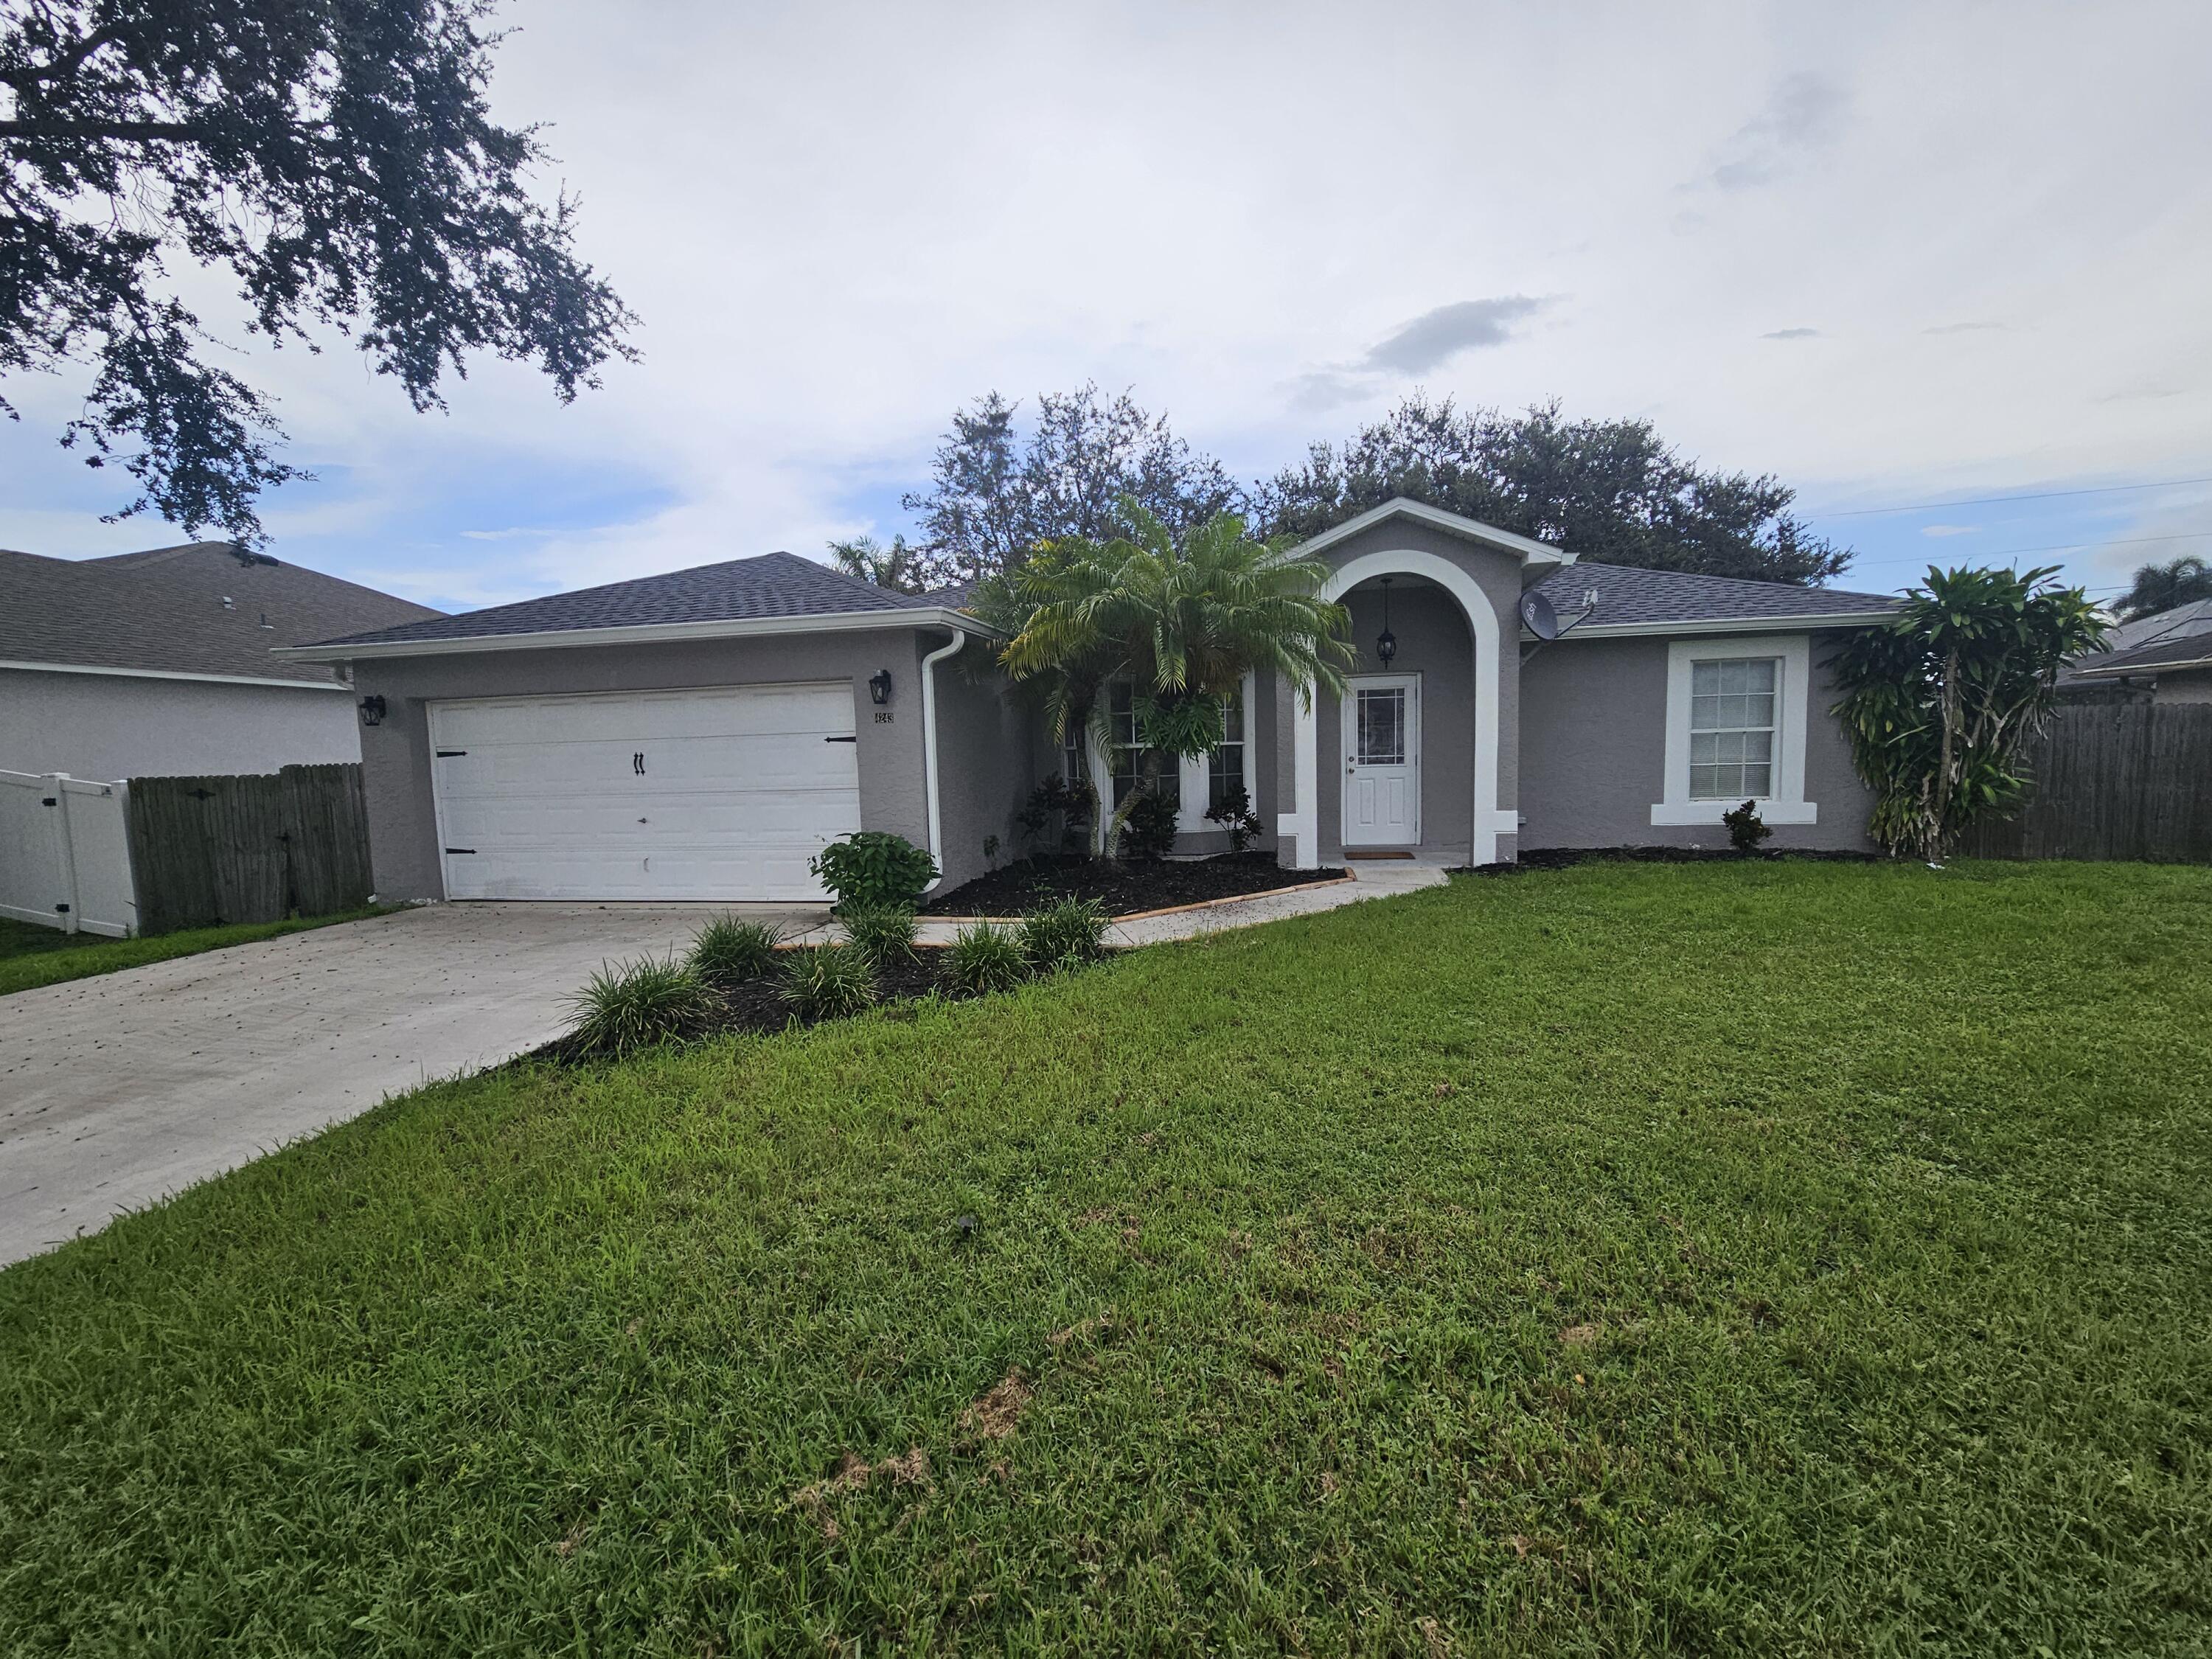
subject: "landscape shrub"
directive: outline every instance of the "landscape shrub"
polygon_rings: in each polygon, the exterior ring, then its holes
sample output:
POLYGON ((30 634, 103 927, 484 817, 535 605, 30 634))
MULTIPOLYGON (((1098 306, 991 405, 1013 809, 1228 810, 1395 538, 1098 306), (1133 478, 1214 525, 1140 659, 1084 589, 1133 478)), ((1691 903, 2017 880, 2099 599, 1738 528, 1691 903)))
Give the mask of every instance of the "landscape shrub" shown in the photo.
POLYGON ((841 916, 850 945, 863 952, 878 969, 915 959, 917 917, 913 908, 894 905, 856 902, 847 906, 841 916))
POLYGON ((727 989, 765 976, 774 964, 782 931, 775 923, 750 921, 726 915, 710 920, 695 934, 689 963, 694 975, 711 988, 727 989))
POLYGON ((1068 897, 1024 915, 1020 924, 1020 943, 1023 957, 1035 969, 1041 972, 1094 962, 1103 955, 1103 940, 1108 918, 1103 906, 1097 899, 1068 897))
POLYGON ((1239 786, 1225 792, 1222 800, 1206 811, 1205 818, 1227 830, 1231 852, 1242 854, 1261 831, 1261 823, 1253 809, 1248 793, 1239 786))
POLYGON ((601 967, 571 1003, 576 1039, 592 1051, 619 1057, 664 1041, 690 1035, 710 1014, 708 991, 688 965, 676 960, 672 954, 664 958, 648 957, 601 967))
POLYGON ((1773 834, 1771 828, 1765 824, 1758 812, 1754 800, 1747 799, 1739 806, 1723 814, 1722 820, 1729 831, 1732 846, 1737 852, 1747 854, 1757 851, 1760 844, 1773 834))
POLYGON ((889 832, 862 830, 827 846, 810 861, 809 869, 836 898, 832 911, 842 917, 849 907, 886 905, 917 909, 921 895, 939 872, 928 854, 902 837, 889 832))
POLYGON ((803 1018, 818 1020, 858 1014, 873 1005, 877 996, 875 969, 866 952, 853 945, 832 944, 789 952, 781 994, 785 1003, 803 1018))
POLYGON ((969 992, 977 994, 1010 990, 1020 983, 1028 970, 1022 944, 1012 931, 984 921, 960 929, 945 953, 945 973, 953 984, 969 992))
POLYGON ((1179 811, 1177 802, 1166 790, 1146 787, 1139 789, 1135 797, 1127 803, 1126 822, 1119 842, 1124 856, 1139 861, 1157 861, 1173 851, 1176 836, 1179 811))

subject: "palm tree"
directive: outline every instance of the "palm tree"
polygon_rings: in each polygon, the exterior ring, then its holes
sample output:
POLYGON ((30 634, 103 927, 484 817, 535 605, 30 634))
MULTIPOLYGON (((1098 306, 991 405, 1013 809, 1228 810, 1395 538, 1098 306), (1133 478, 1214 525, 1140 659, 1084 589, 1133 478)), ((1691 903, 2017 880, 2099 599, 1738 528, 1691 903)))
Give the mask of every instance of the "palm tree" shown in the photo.
MULTIPOLYGON (((1226 513, 1199 524, 1177 543, 1165 524, 1132 500, 1122 502, 1126 533, 1103 542, 1074 537, 1042 544, 1021 567, 1001 579, 1006 592, 995 598, 1019 621, 1000 660, 1013 679, 1039 684, 1057 740, 1088 725, 1104 735, 1109 684, 1129 681, 1144 770, 1142 793, 1157 793, 1162 761, 1205 754, 1220 744, 1225 703, 1249 672, 1266 670, 1290 684, 1309 702, 1316 686, 1341 696, 1344 666, 1355 660, 1345 607, 1319 597, 1328 570, 1322 561, 1292 557, 1289 538, 1267 543, 1252 538, 1241 518, 1226 513)), ((1109 850, 1139 796, 1134 790, 1109 831, 1109 850)))
POLYGON ((2123 620, 2132 620, 2160 613, 2194 601, 2212 599, 2212 564, 2197 556, 2185 556, 2163 564, 2153 562, 2143 565, 2135 572, 2131 589, 2117 602, 2116 609, 2123 620))
POLYGON ((884 548, 871 537, 864 535, 842 542, 833 541, 828 544, 834 568, 887 589, 917 595, 929 590, 937 574, 921 548, 909 546, 902 535, 896 536, 890 548, 884 548))

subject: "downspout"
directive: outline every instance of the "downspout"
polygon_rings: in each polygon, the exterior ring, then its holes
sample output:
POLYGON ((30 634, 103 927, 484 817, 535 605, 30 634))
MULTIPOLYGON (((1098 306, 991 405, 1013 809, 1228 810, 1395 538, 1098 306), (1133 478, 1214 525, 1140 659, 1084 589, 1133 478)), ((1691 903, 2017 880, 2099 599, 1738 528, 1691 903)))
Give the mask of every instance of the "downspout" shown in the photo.
POLYGON ((967 633, 955 625, 950 643, 923 656, 920 665, 922 695, 928 852, 940 872, 923 890, 926 896, 942 883, 944 865, 940 801, 940 767, 939 762, 934 671, 935 665, 961 651, 967 641, 967 633))

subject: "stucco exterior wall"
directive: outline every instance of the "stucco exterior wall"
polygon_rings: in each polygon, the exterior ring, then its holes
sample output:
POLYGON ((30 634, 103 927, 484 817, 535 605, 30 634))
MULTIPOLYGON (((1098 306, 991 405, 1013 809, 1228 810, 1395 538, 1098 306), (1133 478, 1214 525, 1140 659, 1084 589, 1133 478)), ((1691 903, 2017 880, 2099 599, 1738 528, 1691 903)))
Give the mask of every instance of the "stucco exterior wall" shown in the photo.
MULTIPOLYGON (((360 734, 374 875, 379 896, 387 900, 444 897, 430 774, 426 703, 446 698, 561 695, 802 682, 848 681, 854 695, 861 823, 927 845, 920 659, 949 636, 940 632, 887 630, 361 660, 356 667, 356 692, 386 697, 385 723, 360 734), (866 681, 881 667, 893 674, 893 701, 880 711, 871 703, 866 681)), ((1008 781, 1025 775, 1025 742, 1017 717, 976 718, 984 690, 963 686, 959 670, 950 661, 937 668, 940 735, 951 736, 939 787, 946 882, 953 885, 981 870, 981 839, 1008 781)))
MULTIPOLYGON (((983 874, 990 866, 982 848, 985 837, 997 837, 999 864, 1023 855, 1012 818, 1036 782, 1033 727, 1042 725, 1029 711, 1028 701, 1016 697, 1003 675, 988 667, 990 655, 974 647, 937 666, 940 814, 945 845, 939 854, 943 892, 983 874)), ((911 705, 919 720, 919 692, 911 705)))
POLYGON ((143 677, 0 669, 0 769, 35 773, 61 772, 106 782, 136 776, 265 774, 289 764, 350 763, 361 758, 354 696, 343 688, 276 687, 143 677))
MULTIPOLYGON (((1523 716, 1520 846, 1531 848, 1653 845, 1725 847, 1728 833, 1722 825, 1653 826, 1650 810, 1663 795, 1668 641, 1660 637, 1575 640, 1571 635, 1539 651, 1522 668, 1523 716)), ((1812 635, 1811 692, 1806 714, 1805 795, 1820 811, 1816 824, 1775 826, 1769 848, 1873 849, 1865 830, 1873 799, 1853 769, 1842 728, 1826 712, 1837 696, 1823 666, 1837 636, 1812 635)))

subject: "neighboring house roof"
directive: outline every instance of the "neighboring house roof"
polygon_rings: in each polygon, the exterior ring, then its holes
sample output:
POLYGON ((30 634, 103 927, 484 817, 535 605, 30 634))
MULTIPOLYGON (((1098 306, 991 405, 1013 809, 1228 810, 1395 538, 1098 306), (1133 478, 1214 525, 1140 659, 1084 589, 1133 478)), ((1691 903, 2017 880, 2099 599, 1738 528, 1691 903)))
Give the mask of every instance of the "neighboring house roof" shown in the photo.
POLYGON ((1583 562, 1546 577, 1534 586, 1551 601, 1563 622, 1573 622, 1594 592, 1596 607, 1565 637, 1587 637, 1703 630, 1724 631, 1796 623, 1833 627, 1884 622, 1904 604, 1894 596, 1583 562))
POLYGON ((441 614, 428 607, 220 542, 203 542, 80 562, 0 550, 0 665, 164 677, 210 678, 319 686, 339 683, 329 667, 272 655, 272 650, 344 632, 392 626, 441 614))
POLYGON ((814 631, 893 625, 949 625, 975 629, 980 624, 933 597, 899 593, 787 552, 775 552, 326 640, 290 655, 317 660, 560 645, 641 642, 654 640, 814 631))
POLYGON ((2212 665, 2212 600, 2201 600, 2114 626, 2106 635, 2106 649, 2074 660, 2062 677, 2062 682, 2155 674, 2158 671, 2192 668, 2212 665))

